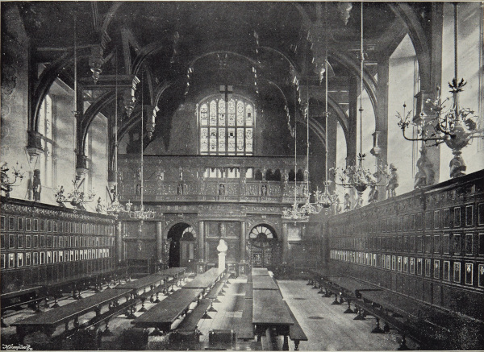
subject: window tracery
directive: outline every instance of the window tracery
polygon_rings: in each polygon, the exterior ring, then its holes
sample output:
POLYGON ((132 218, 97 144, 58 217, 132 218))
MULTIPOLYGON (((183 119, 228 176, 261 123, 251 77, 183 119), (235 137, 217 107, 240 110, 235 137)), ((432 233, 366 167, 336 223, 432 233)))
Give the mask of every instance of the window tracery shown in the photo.
POLYGON ((226 101, 225 99, 212 96, 206 99, 199 104, 197 113, 199 125, 199 146, 201 155, 253 155, 254 143, 255 109, 252 103, 241 97, 235 96, 226 101))

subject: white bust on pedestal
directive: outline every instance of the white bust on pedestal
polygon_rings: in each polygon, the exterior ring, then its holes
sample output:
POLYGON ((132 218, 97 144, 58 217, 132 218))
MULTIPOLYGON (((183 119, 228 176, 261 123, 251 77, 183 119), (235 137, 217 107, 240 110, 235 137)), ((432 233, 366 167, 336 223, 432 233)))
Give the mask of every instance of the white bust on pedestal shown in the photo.
POLYGON ((225 260, 226 254, 228 247, 226 243, 223 239, 220 239, 217 249, 219 251, 218 258, 219 256, 218 265, 218 272, 221 273, 225 270, 225 260))

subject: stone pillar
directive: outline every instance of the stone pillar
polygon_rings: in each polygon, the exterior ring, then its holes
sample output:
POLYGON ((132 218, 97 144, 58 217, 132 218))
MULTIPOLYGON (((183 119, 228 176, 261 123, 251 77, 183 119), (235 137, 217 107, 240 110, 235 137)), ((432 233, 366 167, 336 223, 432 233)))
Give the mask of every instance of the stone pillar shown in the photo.
POLYGON ((246 225, 245 221, 241 221, 240 241, 240 256, 239 261, 241 262, 245 262, 246 260, 246 225))
POLYGON ((239 260, 238 273, 239 275, 243 275, 247 274, 247 270, 246 251, 246 223, 245 221, 241 221, 240 242, 240 256, 239 260))
POLYGON ((283 265, 287 265, 287 261, 288 243, 288 232, 287 223, 283 223, 282 230, 282 263, 283 265))
POLYGON ((198 258, 199 262, 204 262, 205 260, 205 250, 204 246, 205 238, 205 222, 203 221, 199 221, 199 225, 198 244, 198 258))
MULTIPOLYGON (((377 100, 377 107, 376 105, 377 113, 377 119, 375 122, 374 145, 370 152, 376 157, 376 164, 379 168, 384 169, 387 163, 388 143, 388 92, 389 70, 389 57, 381 57, 378 63, 378 77, 377 100)), ((381 200, 385 199, 385 186, 381 184, 378 188, 378 199, 381 200)), ((370 166, 371 162, 366 165, 370 166)))
POLYGON ((156 224, 156 257, 159 265, 163 263, 163 245, 164 247, 163 240, 163 224, 161 221, 157 221, 156 224))

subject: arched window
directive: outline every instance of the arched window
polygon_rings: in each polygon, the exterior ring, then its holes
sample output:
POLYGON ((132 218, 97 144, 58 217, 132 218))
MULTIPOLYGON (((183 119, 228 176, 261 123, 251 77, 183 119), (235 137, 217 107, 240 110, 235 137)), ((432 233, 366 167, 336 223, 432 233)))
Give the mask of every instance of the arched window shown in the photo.
POLYGON ((262 224, 256 226, 250 231, 249 236, 249 242, 257 247, 265 247, 270 245, 273 241, 277 241, 277 238, 272 228, 268 226, 262 224))
POLYGON ((198 105, 199 139, 200 155, 253 155, 254 134, 255 122, 255 107, 251 102, 239 96, 234 96, 227 101, 221 97, 212 96, 201 101, 198 105))

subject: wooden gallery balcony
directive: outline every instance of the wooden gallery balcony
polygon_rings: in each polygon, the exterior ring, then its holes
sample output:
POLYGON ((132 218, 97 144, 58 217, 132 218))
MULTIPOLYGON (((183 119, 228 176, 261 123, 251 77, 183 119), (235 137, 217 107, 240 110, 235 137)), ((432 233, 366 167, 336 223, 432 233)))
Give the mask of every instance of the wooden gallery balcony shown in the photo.
MULTIPOLYGON (((294 168, 294 157, 256 157, 220 156, 144 156, 144 201, 149 203, 170 202, 218 202, 292 204, 294 200, 295 189, 298 202, 303 203, 303 196, 307 189, 307 185, 304 172, 306 165, 305 156, 297 157, 297 169, 294 168)), ((118 164, 119 172, 119 188, 120 200, 137 202, 140 198, 140 161, 137 155, 124 155, 119 158, 118 164)))

